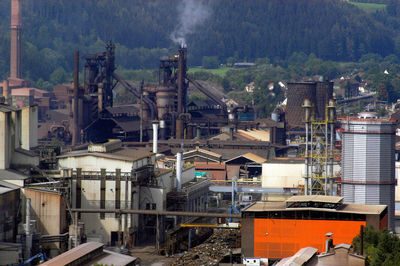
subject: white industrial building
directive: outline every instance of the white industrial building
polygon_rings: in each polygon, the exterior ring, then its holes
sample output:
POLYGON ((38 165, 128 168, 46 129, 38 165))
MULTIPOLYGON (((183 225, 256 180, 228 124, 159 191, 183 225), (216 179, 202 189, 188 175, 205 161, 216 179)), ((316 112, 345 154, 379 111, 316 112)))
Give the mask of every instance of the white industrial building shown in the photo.
MULTIPOLYGON (((65 177, 71 177, 71 199, 73 208, 92 209, 110 209, 167 210, 167 194, 178 187, 173 169, 155 168, 156 154, 145 148, 130 148, 122 147, 122 143, 118 139, 105 143, 89 145, 87 150, 72 151, 59 156, 59 166, 63 171, 65 177)), ((146 234, 146 230, 154 233, 154 217, 143 215, 128 215, 120 220, 116 214, 102 214, 82 213, 80 219, 84 225, 85 233, 88 239, 110 244, 116 244, 118 231, 122 229, 128 237, 125 238, 126 243, 140 239, 146 234)), ((195 173, 194 166, 182 169, 181 183, 184 184, 194 179, 195 173)))

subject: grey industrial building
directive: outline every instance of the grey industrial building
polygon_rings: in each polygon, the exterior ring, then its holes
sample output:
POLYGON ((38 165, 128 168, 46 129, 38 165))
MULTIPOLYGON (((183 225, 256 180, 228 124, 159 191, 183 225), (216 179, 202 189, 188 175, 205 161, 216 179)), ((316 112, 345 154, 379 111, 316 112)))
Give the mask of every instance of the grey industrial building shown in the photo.
POLYGON ((379 204, 388 206, 388 227, 393 229, 394 223, 395 183, 395 123, 387 119, 378 119, 375 115, 368 113, 362 113, 356 118, 348 118, 342 121, 342 192, 345 202, 365 204, 379 204))

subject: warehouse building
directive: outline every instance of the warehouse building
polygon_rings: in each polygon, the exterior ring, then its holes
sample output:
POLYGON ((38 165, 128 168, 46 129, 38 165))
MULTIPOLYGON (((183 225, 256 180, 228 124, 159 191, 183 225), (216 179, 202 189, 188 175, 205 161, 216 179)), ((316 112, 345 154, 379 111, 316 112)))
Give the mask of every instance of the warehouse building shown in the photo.
POLYGON ((334 243, 351 243, 353 239, 360 231, 360 226, 371 226, 376 229, 382 229, 387 227, 387 206, 383 205, 368 205, 343 203, 343 197, 314 195, 312 196, 294 196, 283 202, 258 202, 251 205, 242 211, 242 235, 248 236, 241 239, 243 257, 251 258, 258 257, 272 259, 279 259, 292 256, 300 249, 306 247, 312 247, 317 248, 319 252, 323 252, 325 248, 326 235, 331 232, 334 243))

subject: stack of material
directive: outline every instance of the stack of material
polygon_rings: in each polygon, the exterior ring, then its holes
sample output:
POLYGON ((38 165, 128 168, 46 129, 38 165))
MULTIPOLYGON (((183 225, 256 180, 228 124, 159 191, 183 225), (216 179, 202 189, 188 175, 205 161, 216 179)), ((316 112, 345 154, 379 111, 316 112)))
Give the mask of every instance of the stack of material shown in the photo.
POLYGON ((170 266, 185 265, 218 265, 221 259, 233 249, 240 247, 240 230, 225 230, 215 230, 212 236, 202 244, 180 254, 175 255, 176 260, 171 263, 170 266))

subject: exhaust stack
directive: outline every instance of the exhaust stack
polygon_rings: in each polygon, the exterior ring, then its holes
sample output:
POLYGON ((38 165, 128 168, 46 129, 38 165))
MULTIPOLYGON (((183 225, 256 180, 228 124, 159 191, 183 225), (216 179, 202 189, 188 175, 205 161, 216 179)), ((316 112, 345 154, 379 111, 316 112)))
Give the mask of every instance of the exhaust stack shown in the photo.
POLYGON ((153 122, 152 127, 153 125, 153 153, 157 154, 158 151, 157 147, 158 149, 158 124, 157 122, 153 122))
POLYGON ((176 169, 177 185, 177 191, 181 191, 182 187, 182 157, 182 153, 178 152, 177 155, 176 169))
POLYGON ((21 10, 23 5, 21 4, 22 0, 12 0, 11 3, 11 39, 10 62, 10 77, 12 78, 21 79, 21 56, 22 34, 22 14, 21 10))
POLYGON ((79 91, 79 52, 75 50, 74 57, 74 71, 73 92, 73 99, 72 103, 73 107, 73 133, 72 144, 73 146, 79 143, 80 138, 79 117, 78 105, 79 91))

